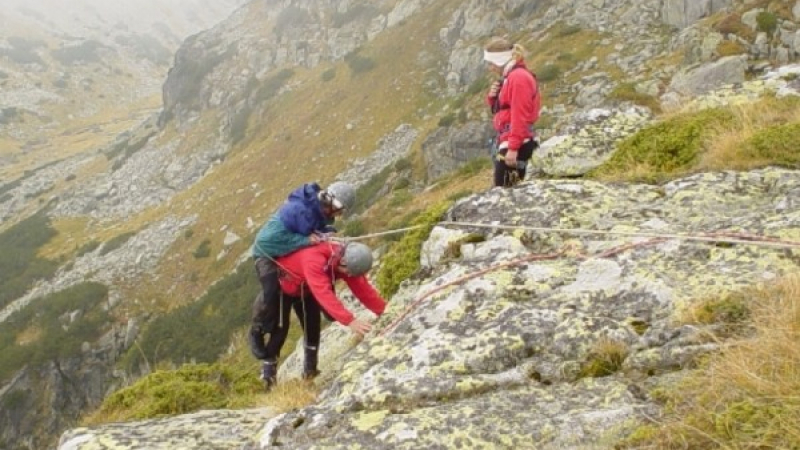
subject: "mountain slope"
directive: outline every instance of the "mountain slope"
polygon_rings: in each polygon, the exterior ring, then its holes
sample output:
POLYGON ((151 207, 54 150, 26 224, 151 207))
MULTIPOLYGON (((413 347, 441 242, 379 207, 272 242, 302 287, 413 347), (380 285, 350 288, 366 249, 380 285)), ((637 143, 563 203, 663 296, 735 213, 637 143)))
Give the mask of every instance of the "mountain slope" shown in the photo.
MULTIPOLYGON (((189 38, 176 54, 176 64, 165 79, 163 111, 142 110, 147 119, 122 133, 86 145, 93 150, 23 175, 18 182, 0 186, 0 214, 9 224, 44 205, 56 238, 36 249, 36 255, 60 263, 50 282, 31 285, 27 294, 4 305, 0 320, 11 320, 66 288, 94 280, 109 288, 104 308, 113 317, 100 341, 91 340, 72 354, 60 355, 54 362, 70 361, 70 371, 56 372, 75 386, 85 385, 85 368, 98 360, 115 378, 92 379, 87 405, 95 405, 106 391, 128 382, 151 367, 219 356, 184 351, 165 353, 147 329, 162 318, 161 328, 176 332, 169 339, 195 339, 192 323, 230 323, 231 305, 247 301, 209 288, 241 264, 254 232, 294 185, 314 179, 326 183, 340 176, 362 185, 365 207, 380 199, 387 209, 356 216, 366 230, 407 221, 426 206, 411 200, 435 180, 426 178, 439 157, 460 144, 454 137, 469 132, 478 143, 460 161, 483 155, 488 117, 481 98, 488 81, 480 62, 480 44, 490 35, 512 32, 530 51, 530 61, 539 73, 547 108, 542 133, 548 137, 573 119, 571 113, 632 99, 656 105, 684 61, 684 48, 709 33, 707 22, 680 31, 666 27, 663 19, 683 2, 575 1, 511 2, 409 0, 400 2, 251 2, 213 30, 189 38), (376 153, 381 156, 368 163, 360 159, 376 153), (119 370, 121 359, 132 363, 119 370)), ((11 338, 13 342, 33 345, 44 337, 33 324, 11 338)), ((30 389, 30 385, 16 381, 8 384, 6 394, 30 389)), ((60 320, 80 320, 82 309, 75 307, 60 320)), ((693 21, 701 17, 679 10, 693 21)), ((721 56, 710 51, 706 62, 721 56)), ((603 158, 614 148, 609 140, 603 158)), ((463 189, 476 190, 476 181, 463 189)))

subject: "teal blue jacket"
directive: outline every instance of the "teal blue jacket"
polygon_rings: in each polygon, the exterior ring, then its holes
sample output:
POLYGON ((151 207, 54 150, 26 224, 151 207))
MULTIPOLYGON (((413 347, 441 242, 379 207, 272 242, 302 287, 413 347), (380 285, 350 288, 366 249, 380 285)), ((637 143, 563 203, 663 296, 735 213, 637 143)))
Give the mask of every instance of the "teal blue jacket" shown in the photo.
POLYGON ((310 237, 290 231, 284 224, 276 212, 260 230, 256 237, 253 247, 253 256, 257 258, 262 257, 276 258, 293 252, 301 248, 311 244, 310 237))

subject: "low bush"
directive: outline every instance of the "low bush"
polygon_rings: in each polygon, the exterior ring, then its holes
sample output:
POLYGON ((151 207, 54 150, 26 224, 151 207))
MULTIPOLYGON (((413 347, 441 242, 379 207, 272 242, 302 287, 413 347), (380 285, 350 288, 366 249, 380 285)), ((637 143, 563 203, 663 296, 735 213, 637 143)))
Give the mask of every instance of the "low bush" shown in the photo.
POLYGON ((435 224, 439 222, 452 202, 446 201, 432 207, 412 220, 411 225, 420 225, 421 227, 408 232, 397 242, 392 245, 384 257, 380 270, 376 276, 377 287, 385 298, 391 297, 398 289, 401 282, 409 277, 419 269, 419 262, 422 243, 426 240, 435 224))
POLYGON ((650 182, 658 182, 689 171, 702 151, 705 140, 715 131, 715 127, 722 123, 732 122, 735 118, 730 111, 721 109, 707 109, 699 112, 679 115, 646 127, 620 143, 612 157, 602 165, 588 174, 591 177, 650 182))

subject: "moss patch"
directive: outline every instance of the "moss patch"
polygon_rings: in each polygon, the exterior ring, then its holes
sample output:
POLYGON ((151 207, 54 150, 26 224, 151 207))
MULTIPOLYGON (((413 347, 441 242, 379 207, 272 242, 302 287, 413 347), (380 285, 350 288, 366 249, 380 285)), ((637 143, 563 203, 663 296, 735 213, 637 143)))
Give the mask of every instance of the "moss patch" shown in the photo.
POLYGON ((757 132, 742 144, 742 158, 753 161, 762 161, 766 164, 775 164, 795 169, 800 167, 800 123, 791 123, 768 127, 757 132))
POLYGON ((166 371, 157 371, 141 379, 134 384, 118 391, 107 397, 96 415, 97 420, 107 421, 109 417, 121 421, 145 419, 186 413, 204 409, 224 408, 228 406, 228 399, 250 393, 254 395, 264 389, 253 371, 242 370, 230 365, 215 363, 186 365, 176 370, 166 371))
POLYGON ((618 149, 608 161, 590 173, 589 177, 610 178, 633 181, 658 182, 689 171, 703 149, 704 140, 710 136, 717 125, 734 120, 734 115, 729 111, 716 108, 673 117, 645 128, 620 143, 618 149))
POLYGON ((420 265, 419 259, 422 244, 427 238, 433 228, 450 206, 451 202, 445 201, 430 208, 412 221, 411 226, 417 225, 421 227, 409 232, 399 241, 392 245, 385 257, 376 278, 376 284, 384 297, 391 297, 397 290, 401 282, 406 279, 419 269, 420 265))

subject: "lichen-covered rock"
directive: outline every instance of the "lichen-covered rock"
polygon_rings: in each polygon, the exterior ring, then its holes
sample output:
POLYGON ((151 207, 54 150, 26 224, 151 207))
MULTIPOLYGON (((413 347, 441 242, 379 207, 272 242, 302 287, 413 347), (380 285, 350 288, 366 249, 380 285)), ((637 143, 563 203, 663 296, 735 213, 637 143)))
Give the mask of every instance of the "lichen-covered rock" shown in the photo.
POLYGON ((550 176, 559 177, 580 176, 599 166, 611 156, 617 142, 641 129, 651 119, 651 114, 646 108, 634 106, 624 110, 593 109, 576 114, 562 134, 549 139, 543 143, 531 159, 531 166, 534 172, 540 171, 550 176))
POLYGON ((440 226, 453 229, 455 222, 520 226, 516 231, 466 227, 466 231, 485 234, 486 242, 463 243, 460 256, 444 259, 403 284, 373 333, 342 359, 342 367, 315 405, 271 419, 259 436, 259 447, 396 449, 417 448, 608 448, 642 412, 658 408, 641 393, 641 377, 668 375, 693 365, 698 356, 718 349, 699 326, 687 327, 674 322, 678 308, 798 270, 798 249, 736 244, 716 245, 712 242, 675 238, 676 233, 725 239, 723 232, 746 232, 800 241, 800 173, 781 169, 765 169, 745 173, 729 172, 698 174, 659 187, 646 185, 612 186, 590 181, 531 181, 512 189, 495 189, 460 201, 440 226), (592 363, 602 354, 601 342, 612 343, 620 349, 620 364, 607 369, 592 363), (605 234, 535 231, 524 227, 568 228, 609 232, 605 234))
POLYGON ((137 422, 108 424, 95 428, 79 428, 68 431, 60 438, 59 450, 93 450, 130 449, 167 450, 197 449, 218 450, 239 449, 251 444, 254 433, 267 420, 276 415, 270 409, 250 409, 252 410, 203 411, 174 418, 158 419, 137 422))

